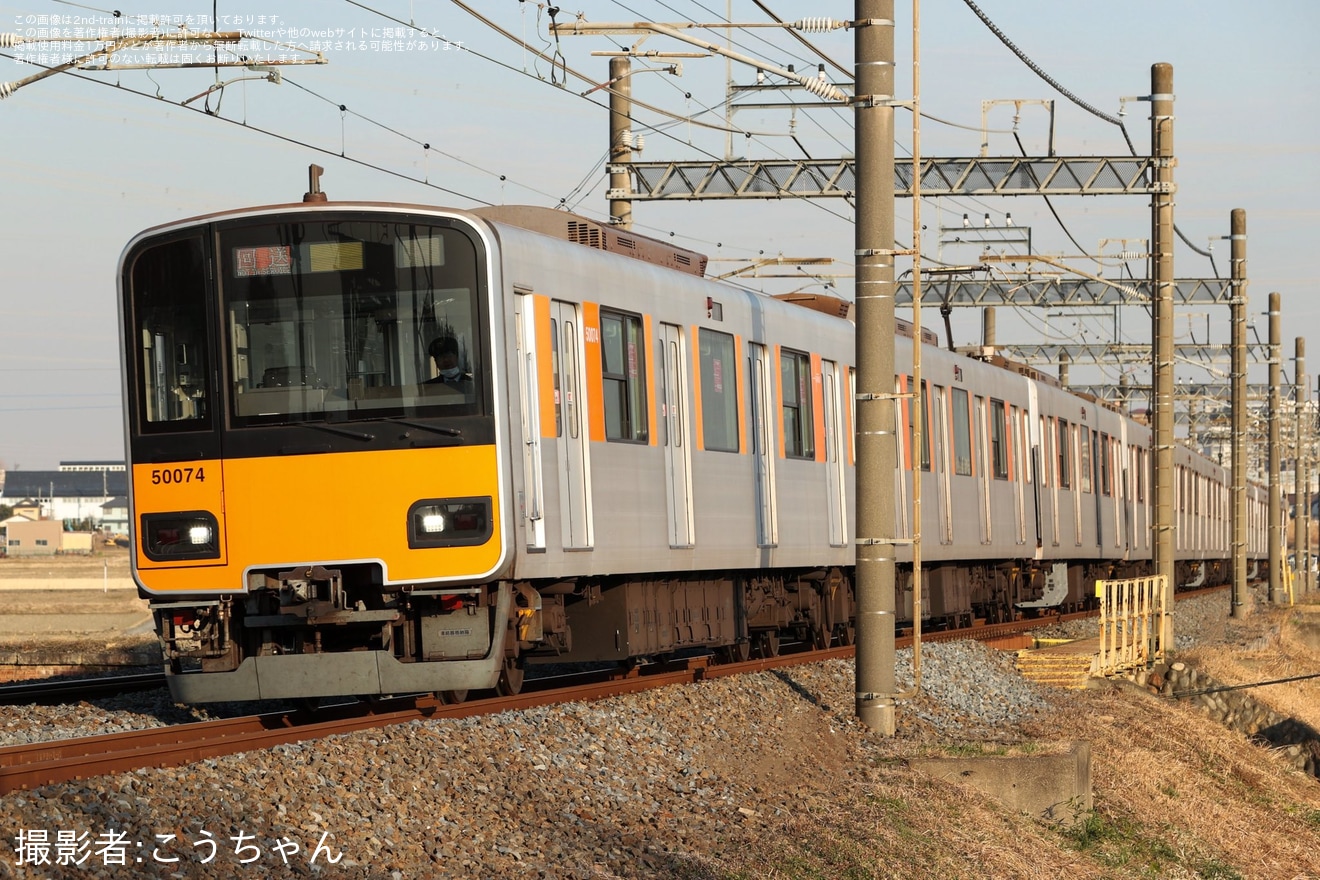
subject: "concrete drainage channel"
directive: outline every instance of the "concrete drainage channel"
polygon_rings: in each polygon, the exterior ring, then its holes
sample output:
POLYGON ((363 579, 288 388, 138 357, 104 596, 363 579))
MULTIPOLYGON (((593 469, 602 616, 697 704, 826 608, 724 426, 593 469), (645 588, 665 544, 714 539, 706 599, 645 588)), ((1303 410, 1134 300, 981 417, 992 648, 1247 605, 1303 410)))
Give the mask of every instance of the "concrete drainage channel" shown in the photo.
POLYGON ((1163 696, 1187 700, 1204 710, 1214 720, 1253 739, 1280 750, 1293 767, 1320 778, 1320 733, 1308 724, 1280 714, 1254 700, 1245 688, 1238 689, 1220 684, 1207 675, 1181 662, 1157 664, 1149 670, 1139 670, 1130 677, 1136 684, 1163 696))

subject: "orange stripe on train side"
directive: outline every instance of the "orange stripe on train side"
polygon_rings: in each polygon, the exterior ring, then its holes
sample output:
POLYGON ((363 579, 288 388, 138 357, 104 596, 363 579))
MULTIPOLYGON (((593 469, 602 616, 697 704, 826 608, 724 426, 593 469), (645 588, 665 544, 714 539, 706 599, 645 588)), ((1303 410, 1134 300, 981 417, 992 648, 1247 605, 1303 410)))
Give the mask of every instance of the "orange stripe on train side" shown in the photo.
POLYGON ((701 375, 701 364, 699 334, 699 329, 697 325, 691 325, 691 349, 694 354, 691 361, 694 367, 693 396, 692 412, 693 416, 694 443, 696 449, 704 450, 704 429, 701 392, 702 388, 701 375))
POLYGON ((814 444, 814 460, 823 463, 826 459, 824 415, 824 400, 821 356, 812 353, 810 359, 814 444))
MULTIPOLYGON (((660 396, 655 391, 654 362, 653 327, 651 315, 643 315, 644 344, 645 396, 653 395, 658 405, 660 396)), ((652 420, 648 427, 648 445, 653 446, 658 446, 658 429, 659 419, 655 418, 656 410, 652 406, 651 411, 652 420)))
POLYGON ((552 350, 555 344, 551 330, 550 308, 551 304, 548 296, 533 295, 533 310, 535 329, 535 349, 537 353, 536 371, 538 390, 540 433, 543 438, 550 438, 556 436, 553 364, 552 350))
POLYGON ((602 359, 599 303, 582 302, 583 337, 586 362, 583 366, 587 382, 587 406, 590 440, 597 442, 606 441, 603 393, 603 363, 602 359))

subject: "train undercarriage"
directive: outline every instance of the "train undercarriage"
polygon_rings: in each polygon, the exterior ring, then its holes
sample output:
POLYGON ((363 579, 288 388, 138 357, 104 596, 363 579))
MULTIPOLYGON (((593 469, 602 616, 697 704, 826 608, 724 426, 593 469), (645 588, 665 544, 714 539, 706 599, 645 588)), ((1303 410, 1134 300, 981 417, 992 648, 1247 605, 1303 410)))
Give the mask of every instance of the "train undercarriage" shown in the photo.
MULTIPOLYGON (((507 695, 521 690, 527 663, 615 663, 627 666, 707 649, 728 662, 775 655, 788 640, 818 647, 853 643, 856 600, 853 570, 836 568, 782 572, 713 573, 663 577, 578 579, 539 583, 519 581, 434 588, 382 584, 378 567, 359 565, 333 569, 315 566, 252 574, 247 595, 153 605, 174 696, 189 702, 437 691, 458 700, 471 690, 492 689, 507 695)), ((922 627, 944 630, 1094 607, 1095 580, 1145 576, 1145 563, 1039 563, 1021 560, 998 563, 933 565, 923 568, 922 627)), ((1232 574, 1225 562, 1179 563, 1179 583, 1191 587, 1225 584, 1232 574)), ((896 573, 898 626, 910 629, 914 616, 912 568, 901 565, 896 573)))

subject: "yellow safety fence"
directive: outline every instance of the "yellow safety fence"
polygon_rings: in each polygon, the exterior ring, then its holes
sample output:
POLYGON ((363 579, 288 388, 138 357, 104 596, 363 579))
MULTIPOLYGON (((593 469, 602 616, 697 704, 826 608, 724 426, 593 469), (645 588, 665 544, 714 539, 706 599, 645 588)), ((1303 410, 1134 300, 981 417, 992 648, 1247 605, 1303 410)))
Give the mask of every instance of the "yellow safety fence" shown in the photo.
POLYGON ((1162 575, 1142 578, 1119 580, 1096 580, 1096 593, 1100 606, 1100 641, 1098 661, 1098 675, 1105 676, 1136 668, 1143 668, 1164 658, 1165 646, 1160 643, 1160 635, 1164 630, 1165 616, 1169 613, 1164 604, 1166 578, 1162 575))

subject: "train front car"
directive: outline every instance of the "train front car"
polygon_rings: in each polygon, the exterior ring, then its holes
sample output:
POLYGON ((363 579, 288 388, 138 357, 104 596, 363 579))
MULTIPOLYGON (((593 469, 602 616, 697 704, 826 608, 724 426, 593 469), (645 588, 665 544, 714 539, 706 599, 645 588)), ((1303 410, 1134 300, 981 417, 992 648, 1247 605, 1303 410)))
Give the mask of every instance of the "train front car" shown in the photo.
POLYGON ((424 209, 312 203, 207 217, 149 231, 130 243, 121 261, 120 284, 136 581, 154 612, 173 696, 186 702, 358 695, 493 687, 504 668, 510 588, 498 578, 507 566, 501 412, 503 381, 490 330, 501 321, 492 298, 493 246, 469 219, 424 209))

